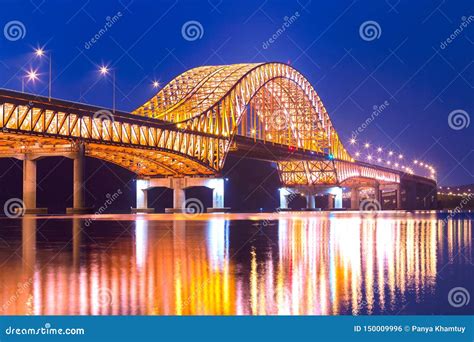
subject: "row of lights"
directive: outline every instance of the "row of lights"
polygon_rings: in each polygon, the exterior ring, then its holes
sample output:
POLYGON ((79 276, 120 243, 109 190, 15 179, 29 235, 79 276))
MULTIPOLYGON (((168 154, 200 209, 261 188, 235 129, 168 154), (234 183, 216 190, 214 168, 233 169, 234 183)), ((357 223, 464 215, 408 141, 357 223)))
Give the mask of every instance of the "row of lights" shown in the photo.
MULTIPOLYGON (((48 56, 43 48, 39 47, 34 50, 35 55, 39 58, 47 58, 49 62, 49 83, 48 92, 49 98, 51 101, 51 97, 52 69, 52 54, 50 51, 48 56)), ((39 75, 38 70, 31 69, 26 72, 26 75, 21 78, 22 82, 22 92, 24 92, 25 85, 24 83, 25 79, 28 82, 34 82, 39 79, 39 75)), ((113 79, 113 107, 115 112, 115 72, 105 65, 99 66, 99 72, 103 77, 111 73, 112 73, 113 79)), ((152 87, 156 89, 160 87, 160 84, 156 79, 152 83, 152 87)))
POLYGON ((452 189, 450 188, 452 187, 447 187, 443 188, 441 185, 438 189, 438 195, 451 196, 469 196, 474 195, 474 193, 470 188, 466 191, 462 191, 462 193, 460 188, 452 189))
MULTIPOLYGON (((414 174, 413 166, 401 165, 405 158, 403 154, 397 154, 393 151, 389 150, 386 158, 381 157, 384 151, 382 147, 378 147, 376 150, 377 153, 374 156, 372 153, 368 152, 366 156, 367 161, 371 162, 375 162, 386 165, 389 167, 399 168, 410 174, 414 174), (394 160, 390 160, 390 158, 397 158, 394 160)), ((417 160, 413 160, 413 164, 419 167, 430 170, 430 178, 435 178, 436 171, 433 166, 426 163, 421 162, 417 160)), ((363 148, 367 150, 372 146, 367 142, 363 144, 363 148)), ((352 145, 356 145, 357 141, 354 137, 348 142, 352 145)), ((356 157, 361 157, 362 155, 361 151, 356 151, 355 154, 356 157)))

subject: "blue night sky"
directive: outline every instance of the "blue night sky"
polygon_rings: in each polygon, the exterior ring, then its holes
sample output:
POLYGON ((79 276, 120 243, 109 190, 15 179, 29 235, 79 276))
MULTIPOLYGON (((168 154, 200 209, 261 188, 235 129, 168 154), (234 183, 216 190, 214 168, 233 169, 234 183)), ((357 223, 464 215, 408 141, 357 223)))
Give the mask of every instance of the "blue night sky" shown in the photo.
POLYGON ((472 1, 352 1, 218 1, 139 1, 135 0, 107 1, 3 1, 0 22, 2 30, 9 21, 17 20, 23 24, 26 32, 23 38, 12 41, 0 35, 0 87, 21 90, 21 78, 29 68, 40 69, 40 83, 27 83, 27 91, 47 95, 48 62, 38 60, 31 52, 36 46, 43 46, 53 57, 53 97, 112 107, 112 87, 110 79, 100 78, 97 69, 103 63, 115 69, 117 77, 117 109, 133 110, 154 94, 152 83, 155 78, 164 84, 189 68, 203 65, 271 61, 289 62, 309 79, 322 99, 342 139, 348 143, 352 132, 371 116, 374 106, 389 104, 358 136, 359 143, 367 142, 402 153, 411 161, 418 158, 434 165, 438 171, 438 180, 441 185, 474 183, 474 123, 459 130, 451 129, 447 115, 456 110, 463 110, 468 119, 474 115, 473 96, 474 74, 473 56, 474 46, 474 22, 472 1), (199 22, 203 29, 201 38, 191 41, 184 39, 181 31, 183 24, 192 20, 199 22), (358 29, 365 21, 375 21, 380 27, 380 37, 369 41, 362 39, 358 29), (107 17, 117 16, 117 20, 95 43, 87 44, 106 24, 107 17), (296 18, 273 43, 265 44, 291 15, 296 18), (453 41, 440 46, 453 33, 453 41), (459 31, 464 19, 466 25, 459 31))

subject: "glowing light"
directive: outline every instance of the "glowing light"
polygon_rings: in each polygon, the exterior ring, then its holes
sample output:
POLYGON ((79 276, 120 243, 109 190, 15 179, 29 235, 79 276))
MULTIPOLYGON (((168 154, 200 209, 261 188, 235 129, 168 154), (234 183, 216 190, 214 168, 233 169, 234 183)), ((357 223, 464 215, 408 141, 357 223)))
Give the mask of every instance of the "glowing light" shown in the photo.
POLYGON ((355 138, 351 138, 353 139, 350 139, 350 144, 353 145, 356 143, 356 139, 355 138))
POLYGON ((380 147, 378 147, 377 149, 377 153, 378 151, 379 153, 382 152, 382 148, 380 147))
POLYGON ((37 48, 35 51, 36 56, 41 57, 44 55, 44 50, 41 48, 37 48))
POLYGON ((104 75, 108 74, 109 70, 106 66, 101 66, 99 70, 102 75, 104 75))
POLYGON ((372 156, 370 155, 368 155, 367 157, 367 161, 368 159, 369 161, 372 160, 372 156))
POLYGON ((389 156, 392 156, 393 155, 393 151, 389 151, 388 155, 389 153, 389 156))
POLYGON ((364 146, 365 148, 369 148, 370 146, 370 144, 369 143, 365 143, 364 146))
POLYGON ((28 71, 27 75, 26 75, 29 81, 35 81, 38 77, 38 75, 36 71, 35 70, 32 70, 28 71))
POLYGON ((358 158, 360 156, 360 152, 356 152, 355 154, 358 158))
POLYGON ((401 159, 403 159, 403 155, 401 154, 399 154, 398 158, 401 159))
POLYGON ((156 88, 158 88, 160 85, 158 81, 154 81, 153 83, 153 87, 156 88))
POLYGON ((379 162, 381 162, 381 158, 377 158, 377 162, 381 163, 379 162))

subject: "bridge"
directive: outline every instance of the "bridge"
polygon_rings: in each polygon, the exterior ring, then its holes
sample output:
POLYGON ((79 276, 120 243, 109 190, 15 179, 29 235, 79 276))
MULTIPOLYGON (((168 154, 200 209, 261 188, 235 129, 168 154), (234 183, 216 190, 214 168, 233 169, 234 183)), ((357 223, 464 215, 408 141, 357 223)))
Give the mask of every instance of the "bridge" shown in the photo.
POLYGON ((291 66, 280 63, 257 63, 216 66, 203 66, 188 70, 171 81, 143 105, 130 113, 0 89, 0 157, 23 159, 23 201, 27 214, 45 211, 36 207, 36 160, 52 156, 63 156, 74 160, 73 208, 67 210, 72 213, 84 212, 84 157, 98 158, 124 167, 137 175, 137 201, 135 211, 148 212, 147 191, 154 187, 166 187, 174 190, 173 206, 168 212, 181 212, 186 210, 185 188, 203 186, 213 189, 213 212, 224 209, 224 181, 221 176, 228 154, 276 162, 282 187, 280 191, 280 208, 288 209, 292 196, 304 194, 309 211, 315 207, 315 195, 327 195, 327 209, 343 209, 343 189, 350 189, 350 208, 359 210, 361 203, 361 191, 369 192, 378 209, 384 209, 384 198, 387 193, 394 194, 394 209, 432 209, 436 202, 436 184, 434 180, 397 170, 355 160, 344 147, 319 96, 305 77, 291 66))

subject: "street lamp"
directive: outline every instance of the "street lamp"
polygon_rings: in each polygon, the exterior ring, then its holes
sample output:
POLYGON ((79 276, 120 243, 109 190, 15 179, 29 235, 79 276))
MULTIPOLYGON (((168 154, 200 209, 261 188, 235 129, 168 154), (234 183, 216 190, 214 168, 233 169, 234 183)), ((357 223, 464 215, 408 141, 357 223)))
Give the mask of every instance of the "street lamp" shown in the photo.
POLYGON ((115 113, 115 93, 116 89, 115 84, 115 70, 110 70, 106 65, 105 67, 104 65, 100 67, 99 71, 102 76, 105 76, 109 74, 110 71, 112 74, 113 95, 113 113, 115 113))
POLYGON ((48 59, 49 65, 49 74, 48 91, 48 95, 49 101, 51 101, 52 83, 52 55, 50 51, 49 56, 46 56, 46 54, 43 48, 37 48, 35 51, 35 55, 40 58, 45 57, 48 59))

